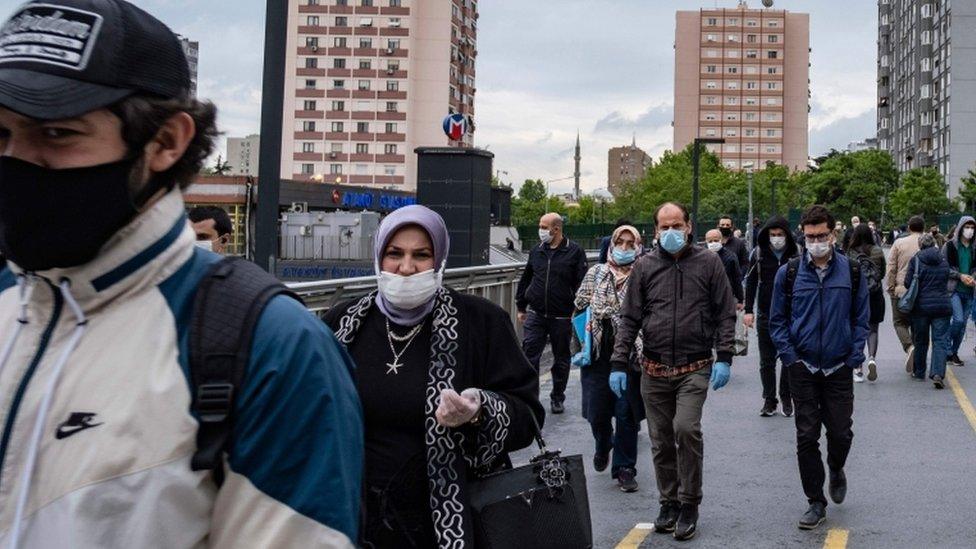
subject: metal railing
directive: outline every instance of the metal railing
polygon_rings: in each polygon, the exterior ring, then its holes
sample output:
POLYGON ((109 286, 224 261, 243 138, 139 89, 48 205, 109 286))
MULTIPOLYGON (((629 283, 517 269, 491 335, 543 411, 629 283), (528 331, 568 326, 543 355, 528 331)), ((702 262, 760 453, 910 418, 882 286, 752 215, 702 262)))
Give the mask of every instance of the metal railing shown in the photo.
MULTIPOLYGON (((447 269, 443 278, 443 284, 460 292, 480 296, 503 308, 510 316, 515 325, 517 311, 515 297, 518 283, 526 263, 508 263, 504 264, 447 269)), ((320 315, 342 301, 359 298, 376 289, 376 278, 372 276, 318 281, 289 283, 288 287, 302 298, 310 311, 320 315)), ((598 253, 590 252, 587 259, 592 262, 597 259, 598 253)))

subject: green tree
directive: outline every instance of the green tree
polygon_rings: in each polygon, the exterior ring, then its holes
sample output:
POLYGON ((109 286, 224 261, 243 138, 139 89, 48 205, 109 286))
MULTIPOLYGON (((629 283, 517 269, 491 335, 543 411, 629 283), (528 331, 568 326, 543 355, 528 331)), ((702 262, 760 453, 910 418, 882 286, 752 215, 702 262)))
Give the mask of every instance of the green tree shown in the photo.
POLYGON ((948 212, 952 209, 952 202, 947 196, 947 190, 940 173, 933 168, 916 168, 902 174, 901 184, 891 197, 890 203, 892 215, 897 219, 907 219, 913 215, 921 215, 929 219, 948 212))
POLYGON ((889 196, 898 185, 898 172, 890 156, 886 151, 868 150, 851 153, 829 154, 816 171, 812 172, 806 182, 810 189, 814 201, 827 206, 838 219, 844 219, 856 215, 865 218, 878 220, 881 215, 884 197, 889 196))
POLYGON ((526 179, 518 192, 518 198, 520 199, 534 202, 542 200, 546 197, 546 187, 542 180, 530 180, 526 179))
POLYGON ((970 169, 966 177, 961 178, 962 185, 959 190, 959 202, 966 212, 971 212, 976 210, 976 169, 970 169))

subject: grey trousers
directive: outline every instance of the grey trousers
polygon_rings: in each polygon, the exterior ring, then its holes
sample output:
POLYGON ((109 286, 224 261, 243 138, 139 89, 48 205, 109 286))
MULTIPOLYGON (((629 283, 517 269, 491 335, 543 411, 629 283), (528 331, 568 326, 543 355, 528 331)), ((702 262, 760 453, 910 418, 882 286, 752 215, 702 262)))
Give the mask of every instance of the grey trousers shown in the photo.
POLYGON ((913 340, 911 330, 911 316, 898 310, 898 298, 891 296, 892 308, 892 317, 897 336, 903 348, 907 353, 908 348, 913 345, 913 340))
POLYGON ((645 406, 652 444, 653 460, 660 502, 675 501, 698 505, 702 499, 703 442, 701 427, 702 408, 707 396, 711 367, 691 373, 672 377, 651 377, 643 374, 641 381, 641 391, 645 406))

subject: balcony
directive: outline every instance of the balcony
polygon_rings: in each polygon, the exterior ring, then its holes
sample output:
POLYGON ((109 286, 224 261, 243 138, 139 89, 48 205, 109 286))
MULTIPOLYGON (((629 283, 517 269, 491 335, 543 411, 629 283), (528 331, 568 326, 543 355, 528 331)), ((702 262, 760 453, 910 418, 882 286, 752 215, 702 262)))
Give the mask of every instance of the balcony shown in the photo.
POLYGON ((298 68, 296 72, 298 76, 316 76, 321 77, 326 76, 326 70, 318 68, 298 68))
POLYGON ((407 91, 379 91, 377 94, 378 99, 407 100, 407 91))
POLYGON ((372 26, 366 27, 361 26, 355 28, 354 34, 357 36, 377 36, 379 33, 378 28, 372 26))
POLYGON ((297 110, 294 112, 295 118, 306 119, 321 119, 324 117, 324 113, 322 111, 306 110, 297 110))
POLYGON ((355 14, 368 15, 378 15, 380 12, 380 8, 376 6, 355 6, 355 14))
POLYGON ((293 135, 295 140, 323 140, 323 132, 307 131, 295 131, 293 135))
POLYGON ((398 154, 377 154, 375 158, 375 162, 380 163, 401 163, 401 164, 405 162, 405 156, 398 154))
POLYGON ((376 141, 381 142, 405 142, 405 134, 401 133, 380 133, 375 135, 376 141))
POLYGON ((296 97, 301 98, 321 98, 326 96, 326 91, 318 89, 310 88, 306 88, 302 89, 296 89, 296 97))
POLYGON ((348 111, 326 111, 326 119, 335 120, 348 120, 350 117, 348 111))
POLYGON ((410 15, 410 7, 380 7, 380 15, 397 16, 406 16, 410 15))
MULTIPOLYGON (((353 51, 352 48, 346 47, 333 47, 328 49, 328 53, 330 56, 345 57, 351 56, 353 51)), ((322 51, 321 47, 319 51, 322 51)))
POLYGON ((371 111, 356 111, 352 113, 352 120, 376 120, 376 113, 371 111))
POLYGON ((297 152, 293 154, 293 160, 300 161, 317 161, 321 162, 323 159, 323 153, 305 152, 297 152))
POLYGON ((325 140, 334 141, 349 141, 350 134, 346 132, 325 132, 325 140))
POLYGON ((402 121, 406 120, 406 113, 402 112, 376 112, 375 115, 376 120, 391 121, 402 121))
POLYGON ((409 29, 402 27, 385 27, 380 29, 380 36, 387 37, 404 37, 409 36, 409 29))
POLYGON ((352 92, 352 97, 355 99, 376 99, 376 92, 369 90, 361 90, 357 89, 352 92))
POLYGON ((351 98, 351 92, 346 89, 332 89, 327 91, 327 97, 332 98, 351 98))
POLYGON ((371 142, 375 140, 375 135, 372 133, 360 133, 356 132, 351 134, 350 139, 351 141, 364 142, 371 142))

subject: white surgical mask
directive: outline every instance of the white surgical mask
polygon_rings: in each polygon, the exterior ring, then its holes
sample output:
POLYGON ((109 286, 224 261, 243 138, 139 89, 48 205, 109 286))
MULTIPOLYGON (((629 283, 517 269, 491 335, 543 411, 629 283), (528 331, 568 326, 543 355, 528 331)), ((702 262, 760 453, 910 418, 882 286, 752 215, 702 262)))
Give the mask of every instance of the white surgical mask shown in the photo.
POLYGON ((831 246, 829 242, 818 242, 816 243, 810 243, 807 245, 807 249, 814 258, 820 259, 825 257, 829 255, 831 251, 831 246))
POLYGON ((415 309, 429 302, 442 284, 443 271, 433 269, 409 276, 404 276, 387 272, 380 272, 377 278, 378 288, 387 302, 396 307, 403 310, 415 309))
POLYGON ((707 243, 707 249, 713 252, 717 252, 722 249, 723 246, 721 242, 711 242, 707 243))
POLYGON ((777 251, 781 250, 785 247, 786 243, 786 237, 770 237, 769 241, 772 248, 777 251))
POLYGON ((213 251, 213 241, 209 240, 195 240, 195 246, 202 249, 209 251, 213 251))
POLYGON ((974 234, 974 229, 970 227, 968 227, 963 229, 962 233, 964 238, 968 239, 972 239, 974 234))
POLYGON ((547 244, 551 242, 552 238, 551 232, 548 230, 540 229, 538 232, 540 241, 544 244, 547 244))

